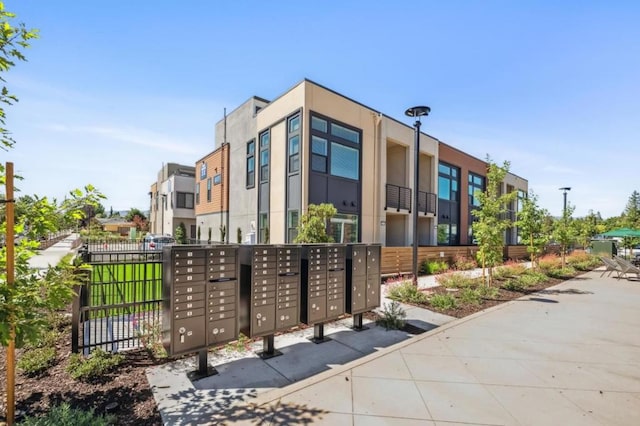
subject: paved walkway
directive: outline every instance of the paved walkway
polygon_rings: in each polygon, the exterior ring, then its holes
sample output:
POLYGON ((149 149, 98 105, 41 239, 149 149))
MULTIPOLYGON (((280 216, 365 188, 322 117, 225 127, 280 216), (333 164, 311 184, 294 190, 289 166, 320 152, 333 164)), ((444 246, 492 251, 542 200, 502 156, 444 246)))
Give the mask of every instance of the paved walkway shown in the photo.
MULTIPOLYGON (((175 382, 158 383, 159 376, 170 379, 167 370, 150 370, 149 377, 166 425, 240 424, 413 425, 640 425, 640 282, 601 277, 599 272, 592 272, 555 287, 456 321, 452 321, 427 333, 404 340, 353 361, 325 366, 324 371, 290 385, 265 384, 250 388, 239 387, 240 378, 254 374, 252 369, 236 370, 238 380, 216 387, 214 378, 205 386, 183 381, 178 392, 175 382)), ((289 358, 289 363, 313 363, 312 352, 304 352, 307 357, 289 358)), ((370 330, 357 333, 364 340, 370 330)))
POLYGON ((64 256, 73 251, 72 245, 79 235, 74 233, 61 240, 44 250, 38 250, 35 255, 28 260, 31 267, 41 270, 45 270, 50 266, 56 266, 64 256))

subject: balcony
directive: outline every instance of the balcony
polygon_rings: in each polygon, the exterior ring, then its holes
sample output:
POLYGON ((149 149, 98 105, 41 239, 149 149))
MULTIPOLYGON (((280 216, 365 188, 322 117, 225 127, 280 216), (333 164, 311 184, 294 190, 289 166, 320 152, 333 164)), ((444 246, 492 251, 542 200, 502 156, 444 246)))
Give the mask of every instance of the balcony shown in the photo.
POLYGON ((431 214, 435 215, 436 211, 436 205, 437 201, 436 194, 427 192, 419 191, 418 196, 418 212, 426 215, 430 213, 431 214))
POLYGON ((386 192, 385 211, 389 208, 394 208, 398 211, 403 210, 411 211, 411 189, 409 188, 391 184, 386 184, 386 192))

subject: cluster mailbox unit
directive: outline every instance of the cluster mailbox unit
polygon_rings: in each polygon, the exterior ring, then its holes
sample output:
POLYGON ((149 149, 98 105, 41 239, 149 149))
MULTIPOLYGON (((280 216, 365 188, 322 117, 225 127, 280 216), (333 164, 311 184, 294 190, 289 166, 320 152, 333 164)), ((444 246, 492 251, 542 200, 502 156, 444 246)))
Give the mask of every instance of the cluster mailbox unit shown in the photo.
POLYGON ((314 326, 314 335, 312 341, 320 343, 325 341, 324 332, 324 322, 334 320, 345 313, 346 255, 346 245, 328 244, 326 245, 305 245, 302 249, 302 280, 301 303, 301 321, 306 324, 314 326))
POLYGON ((346 311, 354 316, 354 329, 359 330, 365 329, 362 325, 362 313, 369 311, 380 306, 380 266, 381 246, 378 244, 349 244, 347 252, 347 283, 350 287, 346 293, 346 311))
POLYGON ((336 319, 345 313, 354 315, 354 330, 362 330, 362 313, 380 306, 380 262, 381 248, 379 244, 312 244, 308 245, 176 245, 163 247, 163 316, 162 327, 163 345, 170 356, 199 351, 199 369, 189 375, 194 379, 217 373, 207 364, 207 348, 236 340, 241 332, 249 338, 263 337, 262 359, 280 354, 274 348, 274 333, 287 330, 302 322, 314 326, 314 343, 324 342, 324 323, 336 319))
POLYGON ((199 375, 215 374, 215 370, 207 368, 207 347, 225 343, 238 339, 239 281, 238 247, 229 245, 209 246, 186 246, 178 245, 163 248, 163 319, 162 323, 163 345, 170 356, 191 352, 200 351, 199 375))
POLYGON ((259 355, 263 358, 268 358, 279 354, 274 347, 274 334, 279 331, 284 331, 299 324, 300 304, 300 246, 294 245, 254 245, 250 246, 242 246, 240 250, 240 266, 241 270, 240 289, 240 332, 249 337, 263 337, 264 351, 259 355))

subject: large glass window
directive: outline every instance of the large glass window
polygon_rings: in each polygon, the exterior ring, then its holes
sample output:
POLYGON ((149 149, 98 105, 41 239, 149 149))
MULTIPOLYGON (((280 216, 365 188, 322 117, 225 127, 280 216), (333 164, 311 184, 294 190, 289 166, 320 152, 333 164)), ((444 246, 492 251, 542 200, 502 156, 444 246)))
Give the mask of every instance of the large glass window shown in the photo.
POLYGON ((459 185, 458 172, 457 168, 440 163, 439 165, 438 194, 439 198, 443 200, 454 201, 458 201, 458 187, 459 185))
POLYGON ((356 180, 359 180, 360 176, 359 165, 360 167, 360 132, 328 120, 312 116, 311 155, 311 170, 320 173, 327 173, 339 177, 356 180), (329 128, 330 133, 326 133, 329 128))
POLYGON ((247 143, 246 173, 246 187, 250 188, 254 187, 255 183, 255 141, 253 140, 247 143))
POLYGON ((216 174, 213 179, 213 181, 214 185, 218 185, 222 183, 222 178, 221 174, 216 174))
POLYGON ((331 143, 331 168, 330 173, 335 176, 338 176, 356 180, 359 178, 359 165, 358 150, 333 142, 331 143))
POLYGON ((470 172, 468 176, 468 186, 469 204, 469 208, 476 207, 480 207, 480 201, 478 197, 478 192, 483 192, 485 188, 485 178, 470 172))
POLYGON ((268 217, 268 213, 259 213, 259 244, 269 244, 269 236, 268 217))
POLYGON ((331 235, 336 243, 354 243, 358 241, 358 216, 351 214, 341 214, 339 213, 332 217, 329 224, 329 230, 328 234, 331 235))
POLYGON ((199 204, 200 202, 200 182, 197 182, 195 186, 195 200, 196 204, 199 204))
POLYGON ((207 180, 207 202, 210 202, 211 200, 211 194, 212 180, 213 179, 209 178, 207 180))

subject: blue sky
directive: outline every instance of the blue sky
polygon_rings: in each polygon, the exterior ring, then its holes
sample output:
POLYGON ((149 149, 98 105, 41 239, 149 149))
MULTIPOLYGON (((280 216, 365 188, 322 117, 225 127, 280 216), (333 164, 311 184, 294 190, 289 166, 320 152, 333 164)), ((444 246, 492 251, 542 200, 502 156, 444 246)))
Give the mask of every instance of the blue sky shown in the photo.
POLYGON ((640 2, 545 1, 425 1, 403 2, 335 1, 112 1, 108 2, 23 0, 4 2, 27 26, 40 29, 40 37, 27 52, 28 59, 5 75, 8 87, 21 101, 8 109, 7 123, 17 142, 16 149, 0 153, 1 161, 12 161, 25 180, 19 183, 22 193, 63 197, 67 190, 91 183, 107 195, 106 209, 148 208, 148 190, 163 162, 190 164, 213 149, 214 123, 250 96, 273 99, 305 77, 411 125, 403 113, 409 106, 427 104, 433 111, 423 122, 423 131, 477 157, 511 162, 511 172, 528 179, 542 206, 558 216, 562 209, 562 186, 573 187, 567 196, 579 217, 594 209, 607 217, 621 214, 632 191, 640 188, 640 2))

